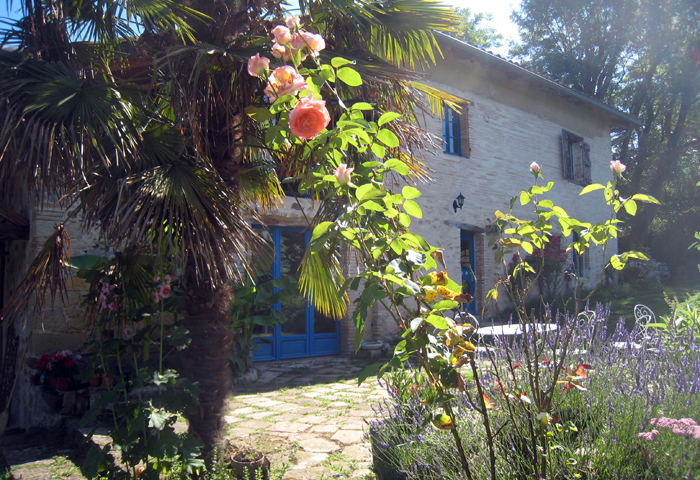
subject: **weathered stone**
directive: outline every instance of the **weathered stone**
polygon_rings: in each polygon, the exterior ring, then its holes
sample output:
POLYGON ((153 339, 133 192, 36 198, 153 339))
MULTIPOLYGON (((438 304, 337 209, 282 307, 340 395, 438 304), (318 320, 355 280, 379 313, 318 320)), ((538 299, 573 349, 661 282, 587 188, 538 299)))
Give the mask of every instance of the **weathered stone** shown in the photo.
POLYGON ((320 425, 314 426, 311 430, 311 432, 315 433, 319 433, 330 434, 337 432, 340 428, 336 425, 332 424, 328 424, 324 425, 320 425))
POLYGON ((227 435, 236 438, 245 438, 252 434, 255 430, 248 428, 240 428, 236 427, 231 429, 227 432, 227 435))
POLYGON ((273 423, 259 420, 246 420, 248 421, 243 421, 237 424, 237 427, 249 428, 254 430, 265 429, 269 427, 273 423))
POLYGON ((306 468, 318 465, 327 459, 329 455, 326 453, 319 453, 300 451, 296 453, 296 463, 290 468, 295 469, 306 468))
POLYGON ((334 434, 331 438, 331 440, 339 441, 341 443, 345 445, 349 445, 362 442, 364 435, 361 430, 347 430, 341 429, 334 434))
POLYGON ((243 408, 235 409, 230 412, 230 414, 235 415, 245 415, 253 413, 257 410, 251 407, 245 407, 243 408))
POLYGON ((289 469, 282 478, 282 480, 316 480, 320 478, 332 478, 335 472, 325 467, 316 466, 303 469, 289 469))
MULTIPOLYGON (((302 418, 302 415, 295 413, 285 413, 275 418, 276 421, 291 422, 296 420, 302 418)), ((307 422, 301 422, 304 423, 309 423, 307 422)))
MULTIPOLYGON (((272 411, 267 411, 265 412, 260 412, 247 415, 246 416, 246 417, 251 419, 258 420, 273 416, 278 414, 278 412, 272 411)), ((275 420, 277 419, 276 417, 275 420)))
POLYGON ((311 426, 307 424, 296 423, 290 422, 280 422, 276 423, 269 427, 269 431, 288 433, 296 433, 305 431, 311 426))
POLYGON ((340 450, 340 447, 334 443, 328 440, 321 438, 311 438, 299 442, 299 446, 306 452, 326 453, 331 453, 340 450))
POLYGON ((355 461, 360 462, 369 462, 373 459, 369 447, 363 444, 353 444, 348 446, 344 447, 342 453, 349 458, 355 461))
POLYGON ((298 422, 303 423, 305 423, 315 425, 321 424, 327 421, 327 417, 323 416, 315 415, 308 415, 302 417, 298 419, 298 422))
POLYGON ((243 419, 233 416, 228 415, 223 417, 225 422, 228 424, 233 424, 239 422, 241 422, 243 419))

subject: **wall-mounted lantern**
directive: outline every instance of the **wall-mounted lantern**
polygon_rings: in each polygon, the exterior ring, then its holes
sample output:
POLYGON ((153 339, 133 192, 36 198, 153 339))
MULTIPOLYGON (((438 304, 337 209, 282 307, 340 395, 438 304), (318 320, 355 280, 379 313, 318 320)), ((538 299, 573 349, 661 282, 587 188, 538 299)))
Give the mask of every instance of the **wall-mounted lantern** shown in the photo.
POLYGON ((454 211, 456 214, 457 208, 461 210, 464 204, 465 197, 460 193, 453 202, 452 206, 453 206, 454 211))

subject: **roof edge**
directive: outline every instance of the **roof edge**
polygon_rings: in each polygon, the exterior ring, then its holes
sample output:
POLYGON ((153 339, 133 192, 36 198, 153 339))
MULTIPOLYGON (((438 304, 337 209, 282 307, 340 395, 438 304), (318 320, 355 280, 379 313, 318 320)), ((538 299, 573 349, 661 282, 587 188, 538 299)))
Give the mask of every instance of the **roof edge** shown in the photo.
POLYGON ((624 113, 611 106, 594 99, 584 94, 565 86, 496 55, 481 49, 463 41, 450 36, 442 32, 434 31, 433 33, 437 38, 441 38, 476 56, 485 61, 507 69, 515 73, 535 81, 545 86, 574 99, 582 102, 592 107, 603 111, 611 116, 624 126, 642 126, 641 122, 632 116, 624 113))

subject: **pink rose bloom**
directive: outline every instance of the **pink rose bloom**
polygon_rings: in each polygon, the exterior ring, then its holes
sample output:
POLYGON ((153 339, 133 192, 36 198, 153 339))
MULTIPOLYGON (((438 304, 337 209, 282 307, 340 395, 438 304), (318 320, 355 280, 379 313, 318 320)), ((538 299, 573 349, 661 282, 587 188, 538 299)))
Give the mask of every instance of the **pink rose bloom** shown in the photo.
POLYGON ((270 75, 268 85, 265 89, 265 92, 271 100, 275 100, 279 97, 288 94, 295 94, 301 90, 309 88, 303 77, 298 73, 294 67, 290 66, 284 66, 276 68, 270 75))
POLYGON ((344 185, 350 182, 352 172, 354 171, 354 167, 348 168, 346 164, 341 163, 338 167, 333 173, 337 180, 340 185, 344 185))
POLYGON ((113 311, 116 310, 116 306, 114 302, 112 302, 108 305, 108 309, 113 311))
POLYGON ((272 48, 272 52, 273 56, 279 59, 282 59, 287 51, 287 49, 283 46, 278 43, 274 43, 272 48))
POLYGON ((277 25, 271 32, 275 37, 275 41, 281 45, 287 45, 292 39, 292 34, 289 28, 285 26, 281 25, 277 25))
POLYGON ((541 168, 536 162, 532 162, 529 168, 530 168, 530 172, 534 174, 535 175, 539 175, 541 168))
POLYGON ((103 308, 103 309, 107 307, 107 297, 103 294, 105 293, 100 293, 98 297, 99 302, 100 300, 101 308, 103 308))
POLYGON ((616 161, 611 161, 610 168, 613 173, 617 176, 619 176, 626 170, 626 166, 619 161, 620 160, 614 160, 616 161))
POLYGON ((296 49, 302 49, 307 46, 311 51, 312 56, 317 56, 319 51, 326 48, 325 41, 321 35, 304 31, 300 31, 294 34, 291 44, 296 49))
POLYGON ((165 299, 169 297, 171 292, 171 287, 168 285, 163 285, 162 287, 161 285, 160 291, 159 293, 161 298, 165 299))
POLYGON ((288 16, 285 20, 286 25, 289 29, 298 28, 300 27, 300 17, 297 15, 289 17, 288 16))
POLYGON ((318 100, 313 100, 313 96, 311 95, 300 100, 300 101, 291 112, 289 116, 289 126, 292 133, 299 138, 308 140, 313 138, 326 128, 330 121, 330 116, 328 111, 325 106, 326 101, 318 100))
POLYGON ((269 69, 270 60, 265 57, 260 57, 259 52, 254 56, 250 57, 247 64, 247 70, 250 75, 258 78, 261 74, 269 69))

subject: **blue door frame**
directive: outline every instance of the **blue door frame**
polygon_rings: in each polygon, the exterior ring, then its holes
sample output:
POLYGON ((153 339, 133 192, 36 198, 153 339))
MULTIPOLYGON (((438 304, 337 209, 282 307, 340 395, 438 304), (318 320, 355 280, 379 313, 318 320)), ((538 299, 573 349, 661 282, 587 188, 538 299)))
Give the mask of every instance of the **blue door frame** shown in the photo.
POLYGON ((464 230, 460 230, 460 256, 462 283, 462 293, 471 295, 475 298, 468 306, 468 313, 476 315, 476 285, 474 273, 476 271, 474 251, 474 233, 464 230))
MULTIPOLYGON (((314 320, 316 313, 312 304, 306 301, 304 332, 299 334, 288 334, 283 331, 283 325, 274 326, 270 335, 258 336, 253 340, 259 345, 253 352, 253 361, 269 361, 314 356, 339 354, 340 350, 339 322, 323 317, 323 333, 315 333, 316 328, 322 325, 315 325, 314 320)), ((282 276, 282 252, 283 232, 299 233, 304 232, 306 246, 311 238, 311 232, 300 228, 286 227, 270 227, 274 248, 273 279, 282 276)), ((279 303, 275 305, 275 309, 282 311, 282 305, 279 303)))

